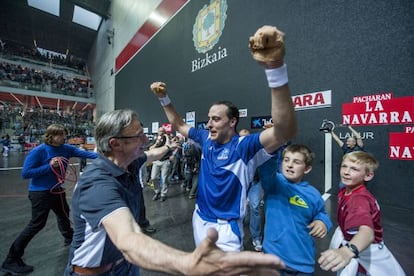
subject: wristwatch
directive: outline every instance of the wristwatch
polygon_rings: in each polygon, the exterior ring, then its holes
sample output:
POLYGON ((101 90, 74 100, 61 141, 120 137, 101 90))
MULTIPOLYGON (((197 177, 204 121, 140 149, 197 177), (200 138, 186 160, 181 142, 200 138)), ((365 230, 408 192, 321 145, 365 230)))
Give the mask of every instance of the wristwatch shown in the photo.
POLYGON ((349 243, 346 243, 346 247, 352 251, 354 253, 354 257, 352 258, 358 258, 359 256, 359 251, 357 247, 353 244, 349 243))

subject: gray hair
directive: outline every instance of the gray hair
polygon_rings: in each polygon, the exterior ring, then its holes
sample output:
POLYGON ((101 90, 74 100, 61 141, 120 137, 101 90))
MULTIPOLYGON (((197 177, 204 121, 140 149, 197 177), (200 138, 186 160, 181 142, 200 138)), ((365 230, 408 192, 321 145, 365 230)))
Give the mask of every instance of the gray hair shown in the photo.
POLYGON ((109 145, 109 140, 114 137, 120 136, 123 129, 130 125, 133 120, 138 120, 138 115, 135 111, 128 109, 121 109, 108 112, 102 115, 97 124, 95 128, 95 136, 96 144, 98 152, 103 154, 111 152, 111 149, 109 145))

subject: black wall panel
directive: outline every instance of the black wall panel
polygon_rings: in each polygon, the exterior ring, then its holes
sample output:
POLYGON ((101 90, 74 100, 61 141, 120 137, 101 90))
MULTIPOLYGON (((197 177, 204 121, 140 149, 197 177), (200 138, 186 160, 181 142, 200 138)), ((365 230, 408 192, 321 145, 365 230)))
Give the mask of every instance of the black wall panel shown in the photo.
MULTIPOLYGON (((208 53, 213 53, 225 48, 229 56, 192 73, 191 61, 205 56, 196 51, 193 41, 193 27, 198 13, 204 5, 209 5, 211 1, 191 1, 116 75, 116 108, 132 108, 138 112, 144 124, 150 128, 152 122, 166 122, 166 118, 155 96, 150 92, 149 85, 154 81, 163 81, 168 84, 170 97, 177 110, 184 116, 186 111, 196 111, 196 121, 206 121, 208 109, 213 102, 219 100, 231 100, 240 108, 248 108, 248 118, 241 118, 239 128, 250 128, 250 117, 270 115, 270 95, 263 69, 252 60, 248 48, 248 38, 261 26, 267 24, 276 26, 286 33, 286 60, 289 74, 289 85, 294 96, 332 89, 332 106, 328 108, 297 111, 299 123, 299 133, 295 142, 308 144, 315 152, 317 157, 308 180, 323 192, 324 184, 324 135, 319 130, 322 120, 326 118, 341 123, 342 103, 351 103, 354 96, 359 96, 392 92, 395 97, 414 96, 414 1, 358 0, 343 1, 337 0, 318 1, 314 0, 274 0, 227 0, 227 16, 222 34, 217 44, 208 53)), ((366 149, 374 154, 381 163, 374 180, 368 186, 377 197, 380 203, 398 206, 402 208, 414 209, 414 201, 410 199, 414 193, 414 161, 388 159, 389 132, 403 132, 405 125, 355 126, 358 131, 371 134, 365 141, 366 149)), ((337 190, 339 164, 343 153, 333 141, 333 193, 337 190)), ((337 127, 337 132, 346 135, 348 129, 337 127)))

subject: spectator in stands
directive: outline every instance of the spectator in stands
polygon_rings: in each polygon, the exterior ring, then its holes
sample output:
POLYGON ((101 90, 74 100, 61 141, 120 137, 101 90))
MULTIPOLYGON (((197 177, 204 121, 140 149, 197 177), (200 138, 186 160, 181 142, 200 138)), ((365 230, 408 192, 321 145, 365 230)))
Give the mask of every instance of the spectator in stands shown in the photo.
POLYGON ((89 98, 91 84, 89 79, 86 78, 74 77, 70 75, 65 75, 61 73, 52 72, 45 69, 33 68, 14 63, 10 63, 2 62, 0 68, 0 80, 4 80, 1 85, 7 86, 11 86, 13 87, 17 85, 21 88, 29 90, 42 91, 80 97, 89 98))
POLYGON ((54 65, 66 66, 70 68, 76 69, 77 73, 82 74, 86 74, 86 62, 82 59, 73 55, 53 54, 49 51, 39 48, 35 47, 31 48, 25 46, 9 40, 5 40, 0 43, 1 45, 0 51, 5 57, 12 58, 23 58, 31 60, 40 61, 46 63, 50 66, 54 67, 54 65))

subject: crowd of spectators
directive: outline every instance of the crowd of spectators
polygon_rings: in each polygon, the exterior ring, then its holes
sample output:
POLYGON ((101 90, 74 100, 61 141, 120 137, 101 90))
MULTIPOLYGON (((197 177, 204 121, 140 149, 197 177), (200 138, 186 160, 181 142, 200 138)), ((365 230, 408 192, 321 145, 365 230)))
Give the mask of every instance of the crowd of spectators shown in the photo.
POLYGON ((90 79, 85 78, 84 79, 73 77, 69 77, 57 71, 48 71, 10 62, 0 61, 0 86, 6 86, 30 90, 46 92, 88 98, 93 96, 90 79))
MULTIPOLYGON (((86 66, 83 60, 70 55, 65 55, 28 47, 0 39, 0 86, 10 87, 34 91, 38 91, 87 98, 93 97, 93 89, 90 78, 87 74, 86 66)), ((58 110, 52 107, 41 107, 31 106, 23 107, 19 102, 2 102, 0 106, 0 133, 9 133, 11 137, 25 136, 28 143, 41 143, 43 134, 48 126, 53 123, 58 123, 63 125, 68 129, 71 136, 76 137, 91 137, 94 126, 93 119, 93 110, 89 109, 74 112, 70 109, 58 110)))
POLYGON ((44 109, 36 108, 23 112, 22 108, 18 106, 8 105, 7 107, 0 110, 0 129, 2 133, 7 130, 11 136, 17 137, 22 134, 25 136, 27 141, 31 143, 41 143, 43 134, 48 126, 53 123, 58 123, 63 125, 68 129, 70 136, 77 137, 86 137, 91 136, 94 128, 93 117, 93 112, 91 109, 70 113, 66 111, 61 112, 51 109, 44 109))
POLYGON ((70 68, 78 74, 83 75, 87 75, 87 68, 86 64, 84 60, 75 56, 56 53, 52 53, 51 51, 41 51, 41 49, 34 47, 28 47, 12 41, 4 40, 0 40, 0 51, 1 55, 8 58, 13 60, 15 59, 19 60, 23 59, 27 59, 41 62, 55 68, 60 69, 63 67, 70 68))
POLYGON ((0 86, 5 86, 29 90, 39 91, 88 98, 93 97, 93 87, 90 78, 87 76, 84 63, 77 58, 60 54, 53 55, 48 51, 43 51, 43 55, 37 48, 31 49, 23 46, 19 46, 9 42, 4 42, 0 39, 0 86))

